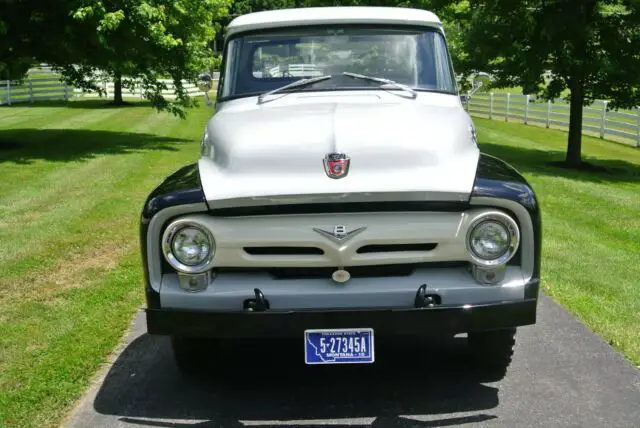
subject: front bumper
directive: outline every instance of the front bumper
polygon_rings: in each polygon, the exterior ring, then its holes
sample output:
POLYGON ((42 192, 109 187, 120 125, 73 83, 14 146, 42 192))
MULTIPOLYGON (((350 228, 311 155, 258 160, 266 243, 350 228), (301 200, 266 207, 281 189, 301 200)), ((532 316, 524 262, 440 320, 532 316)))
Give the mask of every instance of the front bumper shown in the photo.
POLYGON ((487 303, 475 305, 442 305, 425 308, 389 308, 322 310, 266 310, 259 312, 217 311, 219 312, 172 309, 147 309, 146 314, 148 333, 162 335, 181 335, 195 337, 230 338, 301 337, 306 329, 359 328, 372 328, 377 335, 418 335, 436 334, 452 335, 466 332, 501 329, 536 324, 537 298, 527 298, 519 301, 487 303))

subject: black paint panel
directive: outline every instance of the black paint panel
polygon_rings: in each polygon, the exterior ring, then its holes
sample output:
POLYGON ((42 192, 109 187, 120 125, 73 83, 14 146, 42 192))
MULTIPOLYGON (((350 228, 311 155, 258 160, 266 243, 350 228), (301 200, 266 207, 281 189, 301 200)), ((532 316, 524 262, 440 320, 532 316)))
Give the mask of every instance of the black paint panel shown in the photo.
POLYGON ((206 202, 200 179, 199 171, 197 163, 193 163, 178 170, 169 176, 158 186, 150 193, 145 202, 140 219, 140 244, 145 285, 145 292, 148 308, 153 309, 157 309, 161 307, 160 302, 160 295, 150 286, 147 256, 147 243, 146 239, 151 218, 160 211, 167 208, 182 205, 206 202))
MULTIPOLYGON (((534 232, 534 267, 533 278, 537 280, 540 276, 542 233, 542 224, 540 207, 533 189, 522 175, 514 168, 505 162, 495 157, 485 154, 481 154, 478 164, 474 186, 471 197, 484 197, 504 199, 516 202, 526 208, 531 218, 534 232)), ((532 287, 536 295, 539 287, 532 287)))
POLYGON ((206 201, 202 187, 197 163, 193 163, 178 170, 168 177, 157 187, 151 193, 146 200, 142 215, 146 218, 151 219, 156 213, 165 208, 175 206, 196 203, 202 203, 206 201))
POLYGON ((378 334, 394 336, 398 334, 421 335, 432 335, 466 333, 470 331, 480 331, 510 328, 535 324, 537 312, 537 299, 525 299, 520 301, 480 304, 469 307, 455 306, 437 306, 430 308, 402 308, 350 309, 326 311, 320 310, 280 311, 229 312, 170 310, 151 310, 146 312, 147 324, 149 333, 161 335, 186 334, 198 337, 236 338, 301 337, 306 329, 325 328, 347 328, 365 325, 373 329, 378 334))

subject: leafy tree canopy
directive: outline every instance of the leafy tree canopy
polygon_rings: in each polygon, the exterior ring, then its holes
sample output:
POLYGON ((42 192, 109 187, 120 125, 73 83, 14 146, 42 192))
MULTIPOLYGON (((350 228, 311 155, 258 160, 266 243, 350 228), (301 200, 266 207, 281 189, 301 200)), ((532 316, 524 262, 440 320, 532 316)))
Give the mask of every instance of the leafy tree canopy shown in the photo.
POLYGON ((467 73, 477 71, 490 72, 495 78, 495 86, 510 87, 521 86, 526 93, 537 94, 546 99, 558 98, 566 89, 571 93, 568 98, 571 107, 567 154, 565 162, 567 166, 578 167, 582 163, 581 152, 582 108, 597 99, 609 99, 611 108, 630 107, 640 104, 640 20, 640 0, 532 0, 513 2, 498 0, 469 0, 468 21, 462 30, 463 56, 459 67, 467 73))
POLYGON ((299 7, 351 6, 374 6, 407 7, 430 10, 436 13, 443 22, 449 45, 454 65, 458 63, 458 58, 465 56, 459 36, 460 30, 460 24, 469 13, 469 0, 454 1, 450 0, 234 0, 232 7, 232 16, 266 10, 299 7))
POLYGON ((50 63, 69 83, 81 88, 103 92, 98 78, 106 77, 115 80, 115 103, 122 103, 121 88, 136 86, 156 108, 184 117, 184 109, 195 103, 184 89, 183 80, 195 81, 199 72, 210 68, 214 55, 209 43, 215 38, 217 22, 227 15, 232 0, 50 0, 36 3, 23 0, 5 0, 1 15, 4 20, 0 27, 6 38, 0 45, 0 72, 14 77, 24 71, 29 59, 50 63), (174 88, 174 100, 166 99, 161 93, 167 86, 159 79, 172 79, 174 88))

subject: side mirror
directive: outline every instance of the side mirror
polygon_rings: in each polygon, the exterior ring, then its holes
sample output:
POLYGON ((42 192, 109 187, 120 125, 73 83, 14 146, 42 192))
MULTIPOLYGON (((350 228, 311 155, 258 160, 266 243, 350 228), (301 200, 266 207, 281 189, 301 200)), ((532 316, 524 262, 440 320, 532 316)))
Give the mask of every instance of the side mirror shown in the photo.
POLYGON ((465 103, 471 101, 469 100, 473 97, 471 96, 476 92, 483 86, 483 82, 478 82, 474 81, 473 84, 471 91, 470 91, 465 94, 461 94, 460 97, 461 102, 465 103))
POLYGON ((212 76, 208 73, 201 73, 198 77, 198 81, 197 85, 200 91, 205 92, 209 92, 212 88, 212 84, 213 80, 212 76))

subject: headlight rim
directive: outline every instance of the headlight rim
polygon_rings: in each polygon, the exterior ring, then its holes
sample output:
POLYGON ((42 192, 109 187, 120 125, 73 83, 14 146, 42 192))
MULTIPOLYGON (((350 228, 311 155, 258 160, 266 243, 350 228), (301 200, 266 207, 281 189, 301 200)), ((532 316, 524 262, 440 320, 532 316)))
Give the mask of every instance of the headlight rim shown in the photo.
POLYGON ((470 223, 466 233, 465 242, 467 253, 470 260, 473 264, 483 267, 492 268, 496 268, 504 266, 514 257, 517 252, 521 242, 521 235, 519 227, 516 221, 509 215, 500 211, 492 211, 482 213, 475 217, 470 223), (499 223, 506 228, 509 235, 509 244, 506 251, 500 256, 494 259, 485 259, 477 255, 474 251, 471 244, 471 237, 476 228, 487 221, 493 221, 499 223))
POLYGON ((216 243, 212 233, 207 227, 199 222, 189 219, 179 219, 170 223, 165 229, 163 233, 161 246, 163 255, 166 261, 175 269, 180 273, 193 274, 197 274, 205 272, 211 269, 216 251, 216 243), (205 234, 210 243, 210 251, 206 259, 198 265, 187 265, 179 261, 177 257, 173 254, 172 245, 175 235, 183 229, 189 227, 196 228, 205 234))

